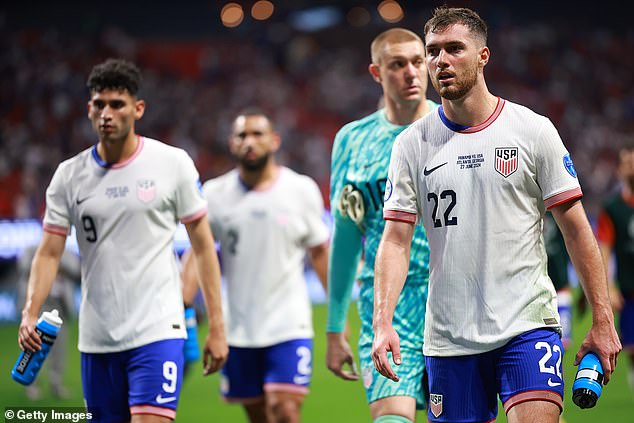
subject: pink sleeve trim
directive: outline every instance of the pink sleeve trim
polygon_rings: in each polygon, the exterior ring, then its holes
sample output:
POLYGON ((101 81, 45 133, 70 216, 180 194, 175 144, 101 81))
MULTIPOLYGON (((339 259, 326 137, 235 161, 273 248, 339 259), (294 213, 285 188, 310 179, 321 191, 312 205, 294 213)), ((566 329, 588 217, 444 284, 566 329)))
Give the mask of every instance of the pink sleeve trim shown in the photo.
POLYGON ((207 207, 203 207, 205 208, 191 215, 186 216, 180 219, 183 224, 186 224, 197 220, 207 215, 207 207))
POLYGON ((176 415, 176 410, 172 409, 150 405, 135 405, 130 407, 130 411, 131 415, 141 414, 146 415, 155 415, 169 418, 173 421, 176 415))
POLYGON ((69 235, 70 231, 70 228, 65 227, 56 225, 48 224, 44 224, 43 226, 43 230, 49 233, 65 237, 69 235))
POLYGON ((307 387, 288 383, 264 383, 264 392, 284 392, 300 394, 304 395, 308 394, 309 390, 307 387))
POLYGON ((556 206, 575 199, 582 197, 583 193, 580 187, 578 187, 573 189, 566 191, 560 193, 552 196, 544 200, 544 203, 547 209, 550 209, 556 206))
POLYGON ((504 404, 504 408, 506 413, 514 406, 524 402, 531 401, 545 401, 550 402, 556 404, 559 408, 561 413, 563 410, 563 400, 561 396, 557 393, 550 391, 526 391, 513 396, 507 400, 504 404))
POLYGON ((416 214, 408 212, 401 211, 395 210, 384 210, 383 214, 384 220, 390 220, 409 223, 416 224, 416 214))

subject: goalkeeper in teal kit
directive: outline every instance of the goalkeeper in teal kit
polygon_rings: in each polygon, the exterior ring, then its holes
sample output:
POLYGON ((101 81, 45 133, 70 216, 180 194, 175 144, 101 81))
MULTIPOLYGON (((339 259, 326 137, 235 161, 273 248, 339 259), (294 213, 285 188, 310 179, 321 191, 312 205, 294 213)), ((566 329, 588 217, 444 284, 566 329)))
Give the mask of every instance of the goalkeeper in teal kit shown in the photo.
POLYGON ((350 347, 343 333, 353 285, 357 279, 361 283, 358 308, 362 324, 359 342, 361 374, 373 421, 378 423, 411 422, 415 421, 416 409, 424 409, 426 404, 423 384, 424 358, 422 353, 424 320, 427 294, 429 249, 423 227, 417 225, 412 244, 408 277, 396 309, 393 321, 401 340, 402 365, 398 369, 400 380, 395 382, 380 375, 375 369, 370 355, 373 338, 372 320, 374 292, 373 282, 375 256, 384 227, 383 212, 383 195, 389 195, 390 186, 386 188, 387 175, 392 146, 396 136, 412 122, 437 108, 437 104, 426 99, 427 79, 423 42, 414 32, 394 27, 378 35, 371 45, 372 63, 369 67, 370 74, 382 87, 385 107, 364 118, 345 125, 337 134, 333 145, 331 169, 331 208, 334 219, 334 230, 331 242, 329 269, 328 334, 327 366, 336 375, 347 380, 358 380, 350 347), (352 366, 350 370, 344 369, 344 363, 352 366))

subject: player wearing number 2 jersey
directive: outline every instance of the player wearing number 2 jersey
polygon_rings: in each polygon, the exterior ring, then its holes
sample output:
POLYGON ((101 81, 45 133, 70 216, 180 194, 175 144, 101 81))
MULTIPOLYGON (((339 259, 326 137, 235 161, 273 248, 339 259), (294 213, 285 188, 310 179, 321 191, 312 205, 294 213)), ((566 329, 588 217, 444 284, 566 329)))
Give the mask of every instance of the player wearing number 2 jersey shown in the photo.
POLYGON ((173 238, 179 220, 185 224, 200 270, 206 275, 201 284, 211 324, 205 347, 205 365, 207 373, 217 370, 224 363, 228 350, 225 339, 220 302, 220 272, 213 239, 205 220, 207 206, 201 194, 198 174, 191 159, 184 151, 135 134, 134 123, 143 116, 145 103, 136 97, 141 74, 134 64, 120 60, 109 60, 94 67, 88 81, 91 98, 88 104, 88 115, 99 138, 98 144, 59 164, 47 191, 43 237, 33 261, 26 303, 19 332, 19 343, 24 348, 35 349, 40 341, 33 328, 43 302, 51 288, 70 227, 75 226, 81 256, 82 296, 79 318, 79 349, 81 353, 84 398, 96 421, 129 421, 131 416, 143 414, 144 422, 165 422, 175 418, 183 370, 183 341, 185 331, 179 275, 173 252, 173 238))
MULTIPOLYGON (((226 321, 230 351, 227 363, 223 369, 222 394, 227 401, 241 403, 252 423, 299 421, 300 408, 308 389, 312 371, 312 311, 304 274, 304 258, 307 253, 325 288, 329 231, 323 220, 323 201, 317 184, 310 178, 275 163, 274 154, 280 146, 280 139, 268 117, 260 109, 249 109, 240 113, 233 123, 230 141, 231 152, 238 160, 238 168, 203 184, 203 192, 209 206, 209 221, 220 242, 222 271, 226 282, 226 321)), ((185 262, 186 269, 192 262, 185 262)))
POLYGON ((487 26, 471 9, 440 7, 425 26, 426 62, 433 86, 442 98, 441 108, 411 125, 398 137, 393 148, 383 213, 388 222, 377 254, 373 360, 381 373, 395 379, 386 352, 399 353, 398 335, 391 327, 391 315, 408 266, 409 246, 415 224, 424 224, 430 245, 430 273, 424 350, 429 377, 430 401, 428 417, 431 422, 489 422, 496 418, 498 393, 511 423, 528 421, 557 422, 563 405, 562 350, 554 287, 548 278, 542 228, 545 209, 550 209, 559 226, 593 310, 593 324, 575 360, 591 349, 600 356, 607 379, 612 371, 620 348, 609 303, 606 275, 599 250, 580 200, 581 192, 572 161, 551 121, 528 109, 495 96, 487 90, 483 72, 491 54, 486 44, 487 26))
POLYGON ((402 336, 401 345, 407 363, 400 370, 401 380, 397 383, 383 377, 375 370, 370 356, 373 337, 372 320, 374 289, 374 267, 376 252, 385 224, 383 217, 383 198, 391 149, 396 136, 415 120, 436 109, 437 104, 426 99, 427 77, 424 61, 424 49, 422 41, 414 32, 400 28, 393 28, 378 35, 372 43, 370 73, 382 87, 385 107, 364 118, 346 125, 338 132, 333 147, 331 169, 331 201, 334 229, 330 255, 329 282, 328 346, 327 363, 330 370, 336 375, 346 380, 357 379, 356 372, 342 369, 345 363, 351 364, 353 360, 349 345, 343 333, 353 285, 357 279, 360 283, 360 293, 358 307, 361 323, 359 342, 359 353, 363 383, 373 419, 384 423, 414 421, 417 408, 425 409, 423 381, 424 359, 422 352, 423 338, 423 321, 427 292, 429 250, 423 227, 417 228, 411 251, 411 262, 404 291, 400 298, 393 323, 402 336), (357 264, 362 256, 363 262, 357 275, 357 264))

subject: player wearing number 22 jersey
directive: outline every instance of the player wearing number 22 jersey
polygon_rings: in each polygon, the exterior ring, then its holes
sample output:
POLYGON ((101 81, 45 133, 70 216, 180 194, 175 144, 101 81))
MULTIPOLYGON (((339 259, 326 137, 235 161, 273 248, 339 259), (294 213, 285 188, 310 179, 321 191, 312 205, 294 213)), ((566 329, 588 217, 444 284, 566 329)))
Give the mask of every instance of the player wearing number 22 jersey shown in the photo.
MULTIPOLYGON (((494 351, 520 335, 529 336, 531 331, 547 328, 560 331, 555 290, 546 270, 547 261, 542 232, 542 221, 545 209, 581 196, 581 190, 569 155, 550 121, 517 104, 498 98, 498 104, 490 118, 476 127, 463 127, 450 122, 441 109, 418 121, 400 135, 394 145, 386 191, 385 218, 424 224, 431 248, 429 298, 425 323, 424 353, 428 358, 473 355, 494 351), (537 139, 528 135, 539 133, 537 139)), ((535 357, 536 371, 542 373, 544 389, 538 377, 534 381, 534 391, 514 392, 512 385, 500 394, 506 409, 533 394, 562 405, 561 361, 563 350, 559 335, 546 337, 529 349, 535 357)), ((442 404, 444 392, 433 392, 430 401, 442 404)))

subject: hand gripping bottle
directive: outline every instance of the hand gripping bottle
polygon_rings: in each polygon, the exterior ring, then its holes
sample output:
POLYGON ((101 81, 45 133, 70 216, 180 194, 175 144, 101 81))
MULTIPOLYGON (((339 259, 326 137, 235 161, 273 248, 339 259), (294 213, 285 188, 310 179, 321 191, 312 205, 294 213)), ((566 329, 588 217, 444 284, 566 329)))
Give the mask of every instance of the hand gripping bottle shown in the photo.
POLYGON ((602 392, 603 376, 603 370, 599 358, 595 354, 590 352, 585 355, 580 362, 573 386, 573 402, 582 409, 594 407, 602 392))
POLYGON ((12 378, 16 381, 24 385, 30 385, 35 379, 57 336, 63 322, 59 316, 58 311, 55 309, 50 312, 43 312, 36 325, 35 330, 42 342, 40 351, 30 351, 26 350, 21 352, 11 372, 12 378))
POLYGON ((193 307, 185 307, 185 323, 187 335, 184 346, 184 355, 185 363, 189 363, 198 360, 200 357, 200 352, 197 334, 197 327, 196 312, 193 307))

